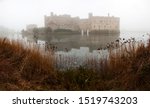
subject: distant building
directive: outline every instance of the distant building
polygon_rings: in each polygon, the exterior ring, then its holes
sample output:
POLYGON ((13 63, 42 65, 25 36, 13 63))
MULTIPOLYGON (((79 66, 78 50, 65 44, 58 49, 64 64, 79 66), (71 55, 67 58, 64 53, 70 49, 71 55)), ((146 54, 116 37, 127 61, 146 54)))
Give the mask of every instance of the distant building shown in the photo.
POLYGON ((111 18, 109 15, 104 17, 105 16, 94 16, 91 14, 93 13, 89 14, 89 17, 87 23, 88 23, 88 27, 90 31, 97 30, 105 30, 116 31, 120 31, 120 18, 111 16, 111 18))
POLYGON ((118 17, 109 16, 109 13, 108 16, 93 16, 93 14, 91 13, 89 13, 89 17, 86 19, 81 19, 78 17, 72 17, 69 15, 54 15, 52 12, 50 16, 45 16, 45 27, 49 27, 53 30, 60 29, 68 29, 74 31, 93 32, 91 31, 105 31, 120 32, 120 18, 118 17))
POLYGON ((26 30, 29 31, 31 31, 35 28, 37 28, 37 25, 35 24, 30 24, 26 26, 26 30))
POLYGON ((58 15, 60 16, 55 15, 52 13, 51 12, 51 16, 45 16, 45 27, 49 27, 53 30, 60 29, 69 29, 75 31, 79 30, 79 23, 78 25, 79 21, 79 18, 77 17, 72 18, 70 15, 58 15))

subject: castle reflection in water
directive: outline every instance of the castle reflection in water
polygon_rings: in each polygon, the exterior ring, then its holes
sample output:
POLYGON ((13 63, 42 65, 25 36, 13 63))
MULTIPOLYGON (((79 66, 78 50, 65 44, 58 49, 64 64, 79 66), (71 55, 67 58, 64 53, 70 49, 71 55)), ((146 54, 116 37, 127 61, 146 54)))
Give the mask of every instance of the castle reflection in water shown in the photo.
MULTIPOLYGON (((55 47, 55 50, 58 51, 71 51, 73 49, 83 49, 83 47, 87 47, 86 49, 88 48, 90 52, 94 50, 105 49, 105 48, 107 44, 112 42, 119 38, 119 34, 115 34, 111 35, 90 35, 88 36, 84 35, 86 36, 76 35, 59 35, 47 37, 39 38, 40 41, 44 41, 45 43, 55 47)), ((32 37, 31 35, 30 38, 32 37)))

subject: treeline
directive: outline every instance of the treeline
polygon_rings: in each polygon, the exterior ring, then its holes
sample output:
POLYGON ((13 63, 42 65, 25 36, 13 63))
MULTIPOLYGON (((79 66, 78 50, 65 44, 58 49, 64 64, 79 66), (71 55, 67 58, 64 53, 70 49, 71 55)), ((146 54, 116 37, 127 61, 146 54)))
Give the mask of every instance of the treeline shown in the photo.
POLYGON ((44 27, 40 28, 35 28, 31 30, 27 31, 28 30, 24 31, 26 30, 22 30, 22 35, 25 36, 31 35, 36 36, 50 36, 55 34, 55 35, 59 34, 63 35, 64 34, 78 34, 81 32, 77 31, 73 31, 69 29, 59 29, 53 30, 49 27, 44 27))

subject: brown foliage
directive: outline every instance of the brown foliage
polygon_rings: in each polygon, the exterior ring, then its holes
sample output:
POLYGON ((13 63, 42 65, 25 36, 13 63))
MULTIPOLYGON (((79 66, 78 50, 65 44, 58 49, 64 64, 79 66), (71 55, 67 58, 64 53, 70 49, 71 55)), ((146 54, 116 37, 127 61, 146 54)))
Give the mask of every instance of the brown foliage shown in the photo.
POLYGON ((132 43, 129 43, 121 47, 114 51, 110 50, 108 59, 101 59, 98 65, 96 60, 87 60, 87 65, 72 69, 61 71, 58 69, 56 69, 54 65, 56 61, 54 60, 53 55, 45 54, 41 54, 39 50, 35 47, 34 49, 28 48, 24 48, 23 45, 18 42, 12 41, 5 39, 0 39, 0 90, 150 90, 150 79, 149 81, 150 75, 150 40, 146 47, 143 43, 136 45, 132 43), (93 66, 90 69, 89 66, 93 66))

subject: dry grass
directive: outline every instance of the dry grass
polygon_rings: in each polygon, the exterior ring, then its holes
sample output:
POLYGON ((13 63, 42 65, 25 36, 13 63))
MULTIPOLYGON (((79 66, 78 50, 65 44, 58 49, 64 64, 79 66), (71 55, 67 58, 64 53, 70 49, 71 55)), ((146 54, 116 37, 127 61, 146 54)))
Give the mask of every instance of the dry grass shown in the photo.
POLYGON ((0 39, 0 82, 1 84, 0 89, 3 90, 21 90, 32 89, 32 87, 34 91, 35 87, 33 85, 37 86, 35 85, 39 83, 40 83, 48 77, 52 76, 54 79, 56 74, 54 73, 53 60, 51 57, 52 56, 46 56, 41 55, 38 49, 35 49, 37 48, 31 50, 30 48, 24 48, 22 44, 18 42, 10 41, 7 39, 0 39))
POLYGON ((137 45, 133 42, 130 42, 124 45, 119 47, 118 49, 114 51, 110 50, 110 55, 108 59, 101 59, 97 65, 97 60, 88 60, 89 65, 83 66, 77 68, 64 70, 63 72, 55 68, 55 61, 52 55, 42 55, 38 49, 24 48, 23 45, 18 42, 10 41, 6 39, 0 39, 0 90, 150 90, 150 79, 149 81, 150 75, 150 41, 146 47, 141 43, 137 45), (89 68, 88 66, 91 66, 92 63, 92 67, 89 68))

